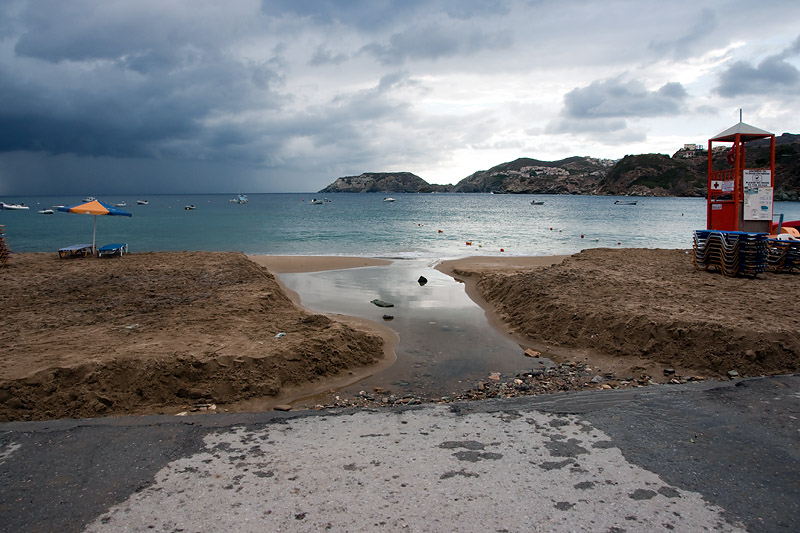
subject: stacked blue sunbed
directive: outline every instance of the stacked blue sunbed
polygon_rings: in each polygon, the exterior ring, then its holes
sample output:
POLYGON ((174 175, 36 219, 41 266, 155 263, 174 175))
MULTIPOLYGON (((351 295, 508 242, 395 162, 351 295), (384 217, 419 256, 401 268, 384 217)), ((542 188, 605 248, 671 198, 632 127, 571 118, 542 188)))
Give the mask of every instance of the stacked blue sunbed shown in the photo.
POLYGON ((769 252, 767 234, 763 233, 752 233, 735 231, 697 230, 694 233, 694 260, 696 268, 703 270, 714 268, 720 270, 725 276, 754 276, 767 270, 767 261, 769 252))
POLYGON ((783 271, 790 272, 800 268, 800 242, 792 241, 785 241, 774 239, 769 239, 769 246, 768 265, 771 270, 779 272, 783 271))

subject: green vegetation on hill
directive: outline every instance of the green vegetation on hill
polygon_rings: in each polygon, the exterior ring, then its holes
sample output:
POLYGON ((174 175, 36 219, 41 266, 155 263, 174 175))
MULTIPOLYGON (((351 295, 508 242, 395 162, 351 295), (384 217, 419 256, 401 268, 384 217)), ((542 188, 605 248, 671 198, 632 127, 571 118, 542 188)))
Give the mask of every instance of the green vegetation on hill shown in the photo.
MULTIPOLYGON (((430 184, 418 176, 407 172, 385 173, 370 173, 339 178, 319 193, 342 192, 424 193, 431 192, 494 193, 509 194, 580 194, 658 196, 703 196, 706 192, 708 153, 705 149, 689 150, 680 149, 672 156, 657 154, 628 155, 616 162, 589 157, 575 156, 556 161, 545 161, 529 158, 521 158, 497 165, 487 170, 477 171, 454 185, 440 185, 430 184)), ((779 200, 800 200, 800 135, 786 134, 776 137, 775 198, 779 200)), ((769 142, 755 141, 746 145, 746 164, 748 168, 763 168, 769 166, 769 142)), ((714 168, 725 168, 725 148, 713 153, 714 168)))

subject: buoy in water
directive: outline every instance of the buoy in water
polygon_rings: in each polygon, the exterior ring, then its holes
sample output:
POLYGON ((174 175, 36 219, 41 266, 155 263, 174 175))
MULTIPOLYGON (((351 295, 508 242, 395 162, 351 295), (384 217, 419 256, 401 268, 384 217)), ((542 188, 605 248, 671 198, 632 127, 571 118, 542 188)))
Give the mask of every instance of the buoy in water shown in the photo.
POLYGON ((472 245, 472 242, 470 241, 466 241, 466 245, 468 246, 472 245))
POLYGON ((438 232, 439 233, 443 233, 443 230, 439 229, 438 232))
POLYGON ((582 238, 583 240, 584 236, 583 233, 582 235, 581 233, 580 238, 582 238))
POLYGON ((504 249, 502 248, 501 247, 500 252, 504 252, 504 249))

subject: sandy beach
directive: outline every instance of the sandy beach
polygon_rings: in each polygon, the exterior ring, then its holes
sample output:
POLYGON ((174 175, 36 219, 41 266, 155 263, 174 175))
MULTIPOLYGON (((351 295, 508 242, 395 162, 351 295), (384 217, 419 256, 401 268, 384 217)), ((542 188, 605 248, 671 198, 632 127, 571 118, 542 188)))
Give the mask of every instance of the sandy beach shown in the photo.
MULTIPOLYGON (((393 334, 382 325, 345 317, 316 314, 299 307, 271 272, 301 272, 387 264, 384 260, 362 258, 245 256, 239 253, 132 253, 122 258, 60 260, 53 254, 15 254, 8 268, 0 269, 0 301, 4 310, 1 327, 0 420, 21 420, 270 408, 299 396, 342 386, 393 362, 393 334)), ((765 273, 755 279, 735 278, 694 270, 690 255, 680 250, 594 249, 568 257, 482 257, 443 262, 437 268, 465 283, 468 294, 485 309, 490 322, 513 337, 523 347, 530 347, 557 361, 579 361, 621 376, 646 374, 667 382, 673 373, 726 379, 731 371, 743 376, 797 372, 800 367, 800 341, 797 336, 800 301, 797 275, 765 273)))
MULTIPOLYGON (((3 346, 0 369, 0 421, 200 411, 260 399, 259 408, 268 408, 302 392, 344 384, 392 358, 392 337, 386 331, 365 322, 336 320, 306 311, 292 302, 271 273, 239 253, 184 252, 128 254, 122 258, 59 259, 55 254, 34 253, 15 254, 8 267, 0 269, 0 303, 4 311, 0 326, 0 342, 3 346)), ((363 260, 344 261, 334 257, 328 266, 361 266, 363 260)))

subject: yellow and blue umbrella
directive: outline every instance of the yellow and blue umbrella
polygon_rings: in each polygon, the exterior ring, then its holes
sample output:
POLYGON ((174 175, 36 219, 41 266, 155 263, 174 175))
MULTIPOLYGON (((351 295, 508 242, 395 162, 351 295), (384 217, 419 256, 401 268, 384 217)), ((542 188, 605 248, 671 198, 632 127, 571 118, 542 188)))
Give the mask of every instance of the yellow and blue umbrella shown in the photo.
POLYGON ((58 207, 58 211, 72 213, 94 215, 93 239, 92 244, 92 249, 95 250, 96 223, 98 215, 123 216, 131 217, 133 214, 108 204, 95 200, 71 206, 58 207))

